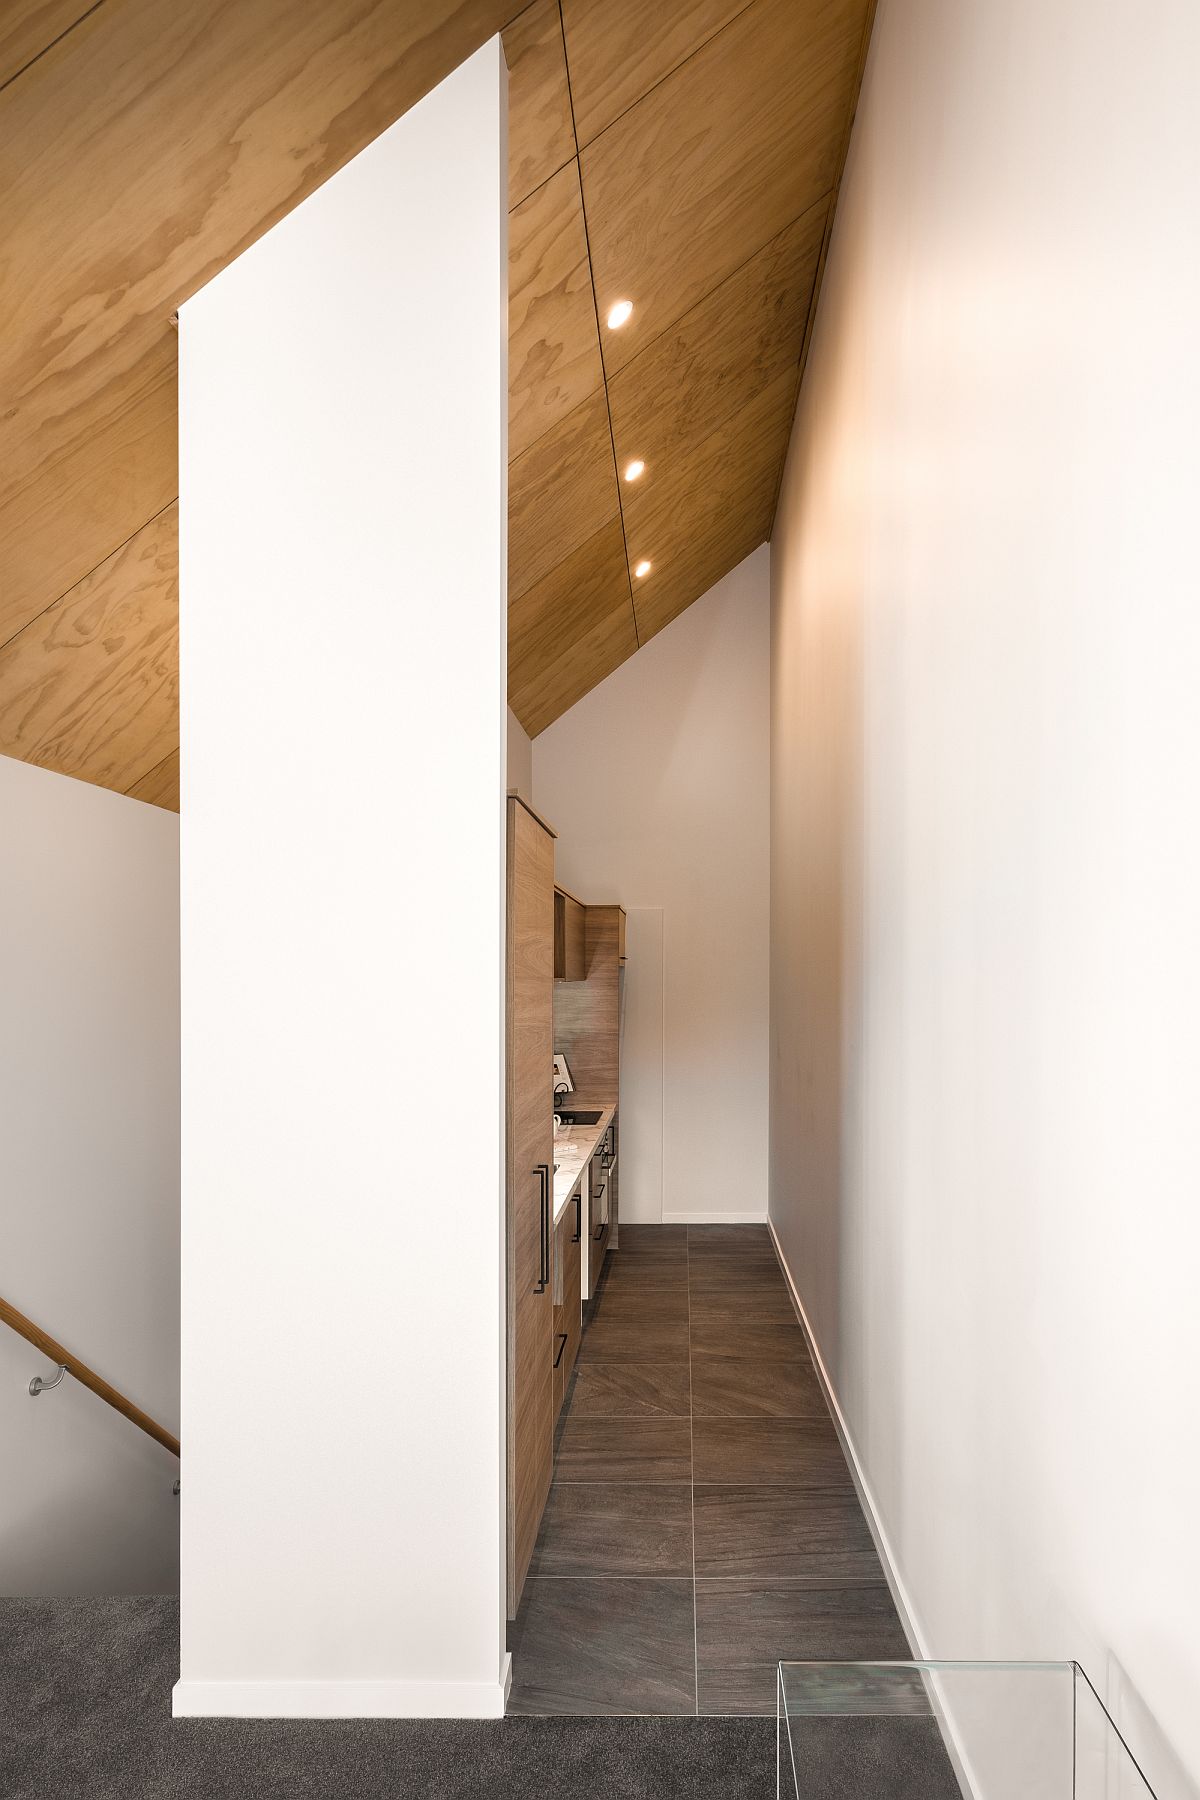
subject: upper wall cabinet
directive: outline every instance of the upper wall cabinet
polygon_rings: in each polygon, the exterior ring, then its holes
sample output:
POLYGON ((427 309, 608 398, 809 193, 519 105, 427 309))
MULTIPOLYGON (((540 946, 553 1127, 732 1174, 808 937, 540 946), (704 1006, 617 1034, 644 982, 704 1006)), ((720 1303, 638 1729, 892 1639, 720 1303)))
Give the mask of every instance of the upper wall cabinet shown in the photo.
POLYGON ((554 979, 574 982, 587 980, 586 923, 586 912, 583 905, 557 886, 554 893, 554 979))

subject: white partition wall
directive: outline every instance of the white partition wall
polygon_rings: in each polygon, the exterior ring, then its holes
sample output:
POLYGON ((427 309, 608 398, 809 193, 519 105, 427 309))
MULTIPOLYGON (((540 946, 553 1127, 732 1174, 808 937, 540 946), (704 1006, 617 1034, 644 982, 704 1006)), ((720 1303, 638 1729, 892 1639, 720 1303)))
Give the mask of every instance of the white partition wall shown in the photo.
POLYGON ((183 1148, 181 1673, 174 1710, 188 1714, 499 1714, 504 1696, 502 1521, 502 949, 505 704, 505 73, 495 39, 189 302, 180 317, 183 1148))
MULTIPOLYGON (((878 9, 773 536, 771 1216, 827 1365, 921 1643, 937 1657, 1077 1657, 1097 1684, 1162 1800, 1200 1791, 1200 1395, 1200 1105, 1200 836, 1200 543, 1195 525, 1200 403, 1199 10, 1193 0, 1158 0, 1137 9, 1072 0, 884 0, 878 9)), ((1012 1756, 1013 1791, 1031 1794, 1025 1770, 1012 1756)), ((1081 1738, 1078 1800, 1089 1791, 1081 1738)))

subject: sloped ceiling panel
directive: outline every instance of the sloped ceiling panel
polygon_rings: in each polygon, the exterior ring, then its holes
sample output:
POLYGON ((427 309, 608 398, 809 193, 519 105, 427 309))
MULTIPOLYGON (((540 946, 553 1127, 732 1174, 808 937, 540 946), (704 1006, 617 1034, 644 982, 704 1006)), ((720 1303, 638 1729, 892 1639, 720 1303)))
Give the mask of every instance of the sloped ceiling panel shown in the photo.
MULTIPOLYGON (((298 6, 294 0, 107 0, 100 6, 18 2, 0 25, 0 67, 12 77, 0 90, 0 234, 5 268, 0 301, 0 749, 109 786, 133 788, 177 746, 177 725, 165 734, 160 709, 169 692, 145 671, 135 680, 106 633, 49 629, 54 609, 94 573, 121 628, 146 604, 145 565, 122 551, 176 496, 176 340, 170 317, 181 302, 400 115, 511 17, 512 0, 330 0, 298 6), (43 700, 30 710, 38 657, 47 658, 43 700), (60 718, 48 715, 56 694, 64 700, 60 718)), ((176 606, 175 570, 160 532, 150 531, 164 580, 159 607, 176 606)), ((145 616, 155 663, 174 653, 145 616)))
POLYGON ((865 46, 869 0, 560 0, 537 0, 512 16, 512 0, 238 0, 13 1, 0 25, 0 220, 6 277, 0 302, 0 749, 163 805, 177 804, 174 500, 177 495, 174 308, 501 27, 510 73, 510 700, 529 730, 541 730, 767 535, 798 381, 799 361, 865 46), (634 299, 631 324, 617 335, 601 324, 611 298, 634 299), (647 463, 636 489, 618 477, 633 456, 647 463), (644 554, 653 571, 636 582, 630 564, 644 554))
MULTIPOLYGON (((861 72, 869 21, 868 0, 683 0, 653 9, 632 0, 562 0, 567 95, 577 148, 582 216, 607 419, 607 443, 594 396, 572 416, 529 445, 529 370, 572 372, 569 346, 583 337, 577 264, 568 283, 524 272, 513 330, 514 413, 520 418, 510 471, 510 608, 531 588, 560 611, 559 632, 510 630, 510 701, 528 731, 539 731, 629 653, 666 624, 769 535, 800 375, 800 361, 861 72), (574 642, 570 612, 595 605, 580 594, 581 560, 604 503, 617 509, 625 544, 629 612, 621 628, 599 636, 594 622, 568 682, 562 646, 574 642), (621 330, 606 329, 608 311, 620 299, 634 302, 633 316, 621 330), (542 311, 536 330, 527 294, 537 288, 542 311), (635 459, 645 468, 634 482, 623 477, 635 459), (542 459, 536 498, 529 470, 542 459), (583 459, 594 459, 594 482, 586 478, 583 459)), ((606 587, 613 621, 620 603, 609 570, 606 587)))

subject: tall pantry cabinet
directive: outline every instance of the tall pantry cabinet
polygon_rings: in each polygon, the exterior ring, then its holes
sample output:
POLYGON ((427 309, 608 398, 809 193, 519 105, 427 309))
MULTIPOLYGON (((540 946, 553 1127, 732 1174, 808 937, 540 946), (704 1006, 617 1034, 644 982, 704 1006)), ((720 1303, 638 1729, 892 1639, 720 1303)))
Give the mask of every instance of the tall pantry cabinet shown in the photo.
POLYGON ((507 1021, 506 1025, 507 1241, 508 1295, 507 1597, 509 1617, 515 1617, 551 1482, 554 1409, 552 1223, 553 1193, 553 1060, 554 834, 514 795, 507 802, 507 1021))

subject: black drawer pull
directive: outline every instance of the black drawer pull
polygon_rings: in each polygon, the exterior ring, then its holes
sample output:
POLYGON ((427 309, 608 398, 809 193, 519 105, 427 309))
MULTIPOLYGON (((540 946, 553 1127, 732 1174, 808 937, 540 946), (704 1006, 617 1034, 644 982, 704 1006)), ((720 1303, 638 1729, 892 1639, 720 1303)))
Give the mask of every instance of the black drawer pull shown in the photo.
POLYGON ((605 1190, 605 1184, 601 1183, 592 1197, 596 1200, 599 1200, 602 1196, 605 1190))
POLYGON ((578 1191, 573 1197, 576 1210, 576 1229, 570 1241, 575 1244, 581 1242, 582 1228, 581 1195, 578 1191))
POLYGON ((568 1341, 568 1334, 557 1334, 560 1340, 559 1344, 559 1348, 555 1357, 553 1366, 556 1371, 559 1366, 564 1351, 568 1341))

